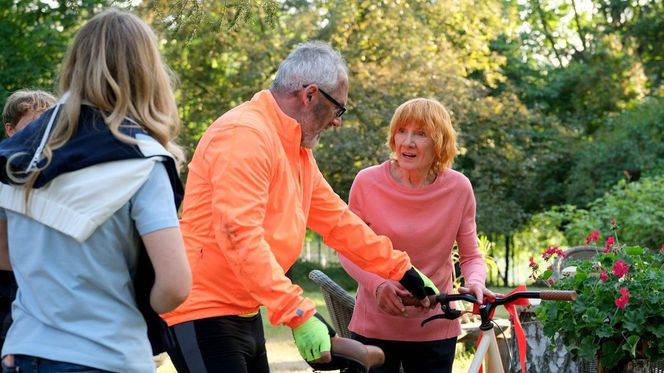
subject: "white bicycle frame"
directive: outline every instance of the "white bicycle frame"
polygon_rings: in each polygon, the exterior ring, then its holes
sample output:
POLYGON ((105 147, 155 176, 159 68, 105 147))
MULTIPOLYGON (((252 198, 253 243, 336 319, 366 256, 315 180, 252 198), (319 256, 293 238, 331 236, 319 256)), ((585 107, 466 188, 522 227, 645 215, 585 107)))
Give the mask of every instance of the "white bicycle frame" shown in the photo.
POLYGON ((504 373, 502 361, 493 327, 487 331, 482 330, 480 336, 480 342, 470 366, 468 373, 477 373, 484 360, 484 372, 497 373, 504 373))

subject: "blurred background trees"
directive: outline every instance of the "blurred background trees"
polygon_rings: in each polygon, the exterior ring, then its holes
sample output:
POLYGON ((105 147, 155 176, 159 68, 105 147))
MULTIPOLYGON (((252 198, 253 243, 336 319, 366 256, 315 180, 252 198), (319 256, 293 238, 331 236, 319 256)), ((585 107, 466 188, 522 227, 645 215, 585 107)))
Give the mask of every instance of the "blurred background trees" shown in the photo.
POLYGON ((546 244, 575 245, 586 236, 582 228, 609 223, 604 218, 616 217, 652 246, 664 244, 664 203, 662 194, 645 192, 664 189, 664 87, 664 0, 490 0, 482 1, 460 0, 355 0, 341 1, 303 0, 218 2, 153 0, 124 2, 93 0, 39 2, 0 0, 0 33, 4 44, 0 52, 0 100, 18 88, 54 88, 58 65, 76 28, 97 10, 110 5, 130 9, 145 18, 158 32, 164 57, 178 78, 177 95, 184 127, 180 140, 191 153, 206 127, 222 113, 269 86, 279 63, 297 43, 313 39, 328 41, 346 57, 351 75, 349 110, 340 129, 327 132, 315 152, 320 167, 336 191, 345 199, 353 179, 359 169, 384 161, 389 155, 385 144, 386 132, 393 110, 404 101, 417 96, 436 97, 451 111, 459 136, 461 152, 454 166, 472 180, 478 203, 478 231, 494 242, 491 252, 499 264, 494 280, 503 283, 524 280, 513 272, 546 244), (629 200, 624 209, 611 207, 621 200, 629 200), (635 194, 649 197, 627 199, 635 194))

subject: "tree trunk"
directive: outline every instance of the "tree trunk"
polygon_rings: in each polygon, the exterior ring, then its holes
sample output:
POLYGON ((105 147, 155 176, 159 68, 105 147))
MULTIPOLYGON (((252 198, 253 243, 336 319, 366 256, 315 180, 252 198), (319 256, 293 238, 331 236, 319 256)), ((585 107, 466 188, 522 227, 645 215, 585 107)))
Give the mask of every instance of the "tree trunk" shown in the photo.
POLYGON ((533 320, 534 313, 529 311, 520 312, 520 318, 526 339, 526 372, 522 372, 519 357, 518 346, 516 342, 515 330, 512 325, 511 333, 512 349, 514 352, 512 359, 510 372, 533 373, 556 373, 560 372, 571 373, 579 373, 584 372, 581 362, 573 359, 564 346, 561 339, 556 336, 553 349, 549 348, 552 343, 550 338, 544 335, 542 325, 539 321, 533 320))
POLYGON ((505 269, 503 277, 503 282, 505 287, 509 286, 509 277, 510 255, 511 237, 510 235, 506 235, 504 236, 505 240, 505 269))

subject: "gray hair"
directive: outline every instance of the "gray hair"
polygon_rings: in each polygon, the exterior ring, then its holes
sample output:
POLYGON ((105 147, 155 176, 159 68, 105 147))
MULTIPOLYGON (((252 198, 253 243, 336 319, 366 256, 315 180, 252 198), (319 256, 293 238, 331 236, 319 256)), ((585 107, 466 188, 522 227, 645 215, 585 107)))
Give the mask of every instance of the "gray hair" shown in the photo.
POLYGON ((333 90, 337 88, 339 83, 339 79, 342 74, 348 77, 348 70, 343 57, 328 44, 320 41, 313 41, 299 44, 280 65, 273 82, 271 89, 276 92, 294 92, 301 89, 306 85, 315 83, 324 89, 333 90))

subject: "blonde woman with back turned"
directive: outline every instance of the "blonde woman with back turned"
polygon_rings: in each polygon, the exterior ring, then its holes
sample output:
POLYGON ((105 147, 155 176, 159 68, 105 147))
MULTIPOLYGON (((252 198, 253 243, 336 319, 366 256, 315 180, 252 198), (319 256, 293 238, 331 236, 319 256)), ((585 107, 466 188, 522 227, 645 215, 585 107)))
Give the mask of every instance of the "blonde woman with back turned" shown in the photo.
POLYGON ((155 370, 152 355, 159 350, 148 338, 147 313, 140 305, 149 303, 154 313, 174 310, 187 296, 192 282, 179 228, 176 208, 183 194, 176 167, 183 153, 172 141, 177 134, 179 122, 169 74, 161 59, 154 34, 150 27, 134 15, 111 8, 94 17, 79 30, 63 62, 59 80, 60 99, 57 105, 0 145, 0 267, 14 271, 19 288, 13 307, 13 322, 3 348, 3 371, 38 372, 150 372, 155 370), (137 282, 138 273, 143 273, 140 257, 147 251, 148 265, 154 269, 154 283, 137 282), (144 297, 138 289, 147 288, 144 297))

